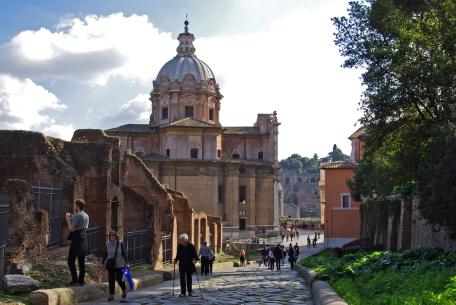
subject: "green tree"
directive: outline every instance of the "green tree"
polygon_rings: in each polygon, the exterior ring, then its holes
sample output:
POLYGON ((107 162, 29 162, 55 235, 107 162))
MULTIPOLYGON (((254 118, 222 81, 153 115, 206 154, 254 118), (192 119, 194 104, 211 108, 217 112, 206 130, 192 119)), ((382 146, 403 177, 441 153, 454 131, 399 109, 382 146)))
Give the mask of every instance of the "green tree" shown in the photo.
POLYGON ((348 158, 348 156, 343 153, 337 146, 338 145, 334 144, 333 147, 332 151, 328 153, 329 159, 332 161, 340 161, 347 160, 348 158))
POLYGON ((451 232, 456 233, 456 189, 453 184, 456 179, 456 164, 448 159, 456 154, 455 140, 456 102, 456 2, 452 0, 356 0, 349 3, 348 17, 332 18, 336 28, 335 41, 345 59, 344 68, 363 68, 362 81, 365 89, 360 105, 363 115, 360 122, 367 127, 366 149, 355 178, 350 184, 354 193, 368 197, 373 189, 385 195, 395 191, 409 193, 415 189, 420 198, 420 209, 430 223, 448 226, 451 232))

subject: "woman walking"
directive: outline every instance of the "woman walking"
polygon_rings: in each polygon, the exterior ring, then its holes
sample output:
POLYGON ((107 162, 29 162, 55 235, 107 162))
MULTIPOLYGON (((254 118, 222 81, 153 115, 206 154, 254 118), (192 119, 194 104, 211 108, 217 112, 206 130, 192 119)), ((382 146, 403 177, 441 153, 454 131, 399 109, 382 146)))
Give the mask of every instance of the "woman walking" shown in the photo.
POLYGON ((240 265, 242 268, 245 264, 245 255, 246 255, 244 250, 242 248, 240 251, 239 257, 240 255, 240 265))
POLYGON ((116 280, 122 291, 122 296, 121 303, 127 303, 127 295, 125 282, 123 280, 123 273, 122 268, 127 267, 127 260, 126 251, 123 242, 119 238, 118 233, 112 230, 109 234, 108 241, 105 248, 105 253, 102 261, 106 268, 108 272, 109 292, 109 296, 108 301, 114 301, 115 285, 116 280))
POLYGON ((291 270, 294 270, 294 268, 296 261, 297 256, 295 250, 290 242, 288 252, 288 258, 290 265, 291 270))

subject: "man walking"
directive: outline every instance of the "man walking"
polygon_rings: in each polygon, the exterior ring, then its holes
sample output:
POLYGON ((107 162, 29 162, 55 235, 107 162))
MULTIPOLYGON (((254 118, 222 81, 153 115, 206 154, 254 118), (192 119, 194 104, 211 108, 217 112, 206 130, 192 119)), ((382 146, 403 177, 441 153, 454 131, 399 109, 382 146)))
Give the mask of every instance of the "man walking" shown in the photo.
POLYGON ((213 268, 213 264, 215 260, 215 256, 213 251, 211 250, 213 249, 210 249, 209 264, 209 274, 212 275, 213 268))
POLYGON ((85 257, 88 253, 88 247, 86 231, 89 226, 89 216, 84 212, 85 204, 84 200, 78 199, 74 202, 73 208, 74 214, 70 213, 66 214, 67 225, 70 232, 68 238, 71 242, 68 257, 68 264, 72 279, 68 286, 76 286, 78 285, 83 286, 85 282, 85 257), (76 259, 78 260, 79 270, 79 277, 78 277, 75 263, 76 259))
POLYGON ((196 272, 195 264, 198 259, 196 250, 193 244, 190 243, 188 235, 184 233, 180 235, 179 244, 177 248, 177 252, 176 256, 174 260, 174 264, 179 263, 180 284, 181 288, 181 293, 179 297, 185 296, 187 291, 189 296, 192 296, 192 273, 196 272))
POLYGON ((299 246, 297 242, 294 247, 295 255, 295 260, 296 262, 300 253, 299 246))
POLYGON ((277 271, 281 270, 281 261, 283 257, 282 250, 280 246, 280 244, 278 244, 275 248, 274 246, 273 253, 275 258, 276 268, 277 271))
POLYGON ((209 272, 209 262, 211 254, 210 252, 211 252, 210 248, 207 246, 207 242, 204 242, 200 249, 199 254, 201 261, 201 274, 207 276, 209 272))

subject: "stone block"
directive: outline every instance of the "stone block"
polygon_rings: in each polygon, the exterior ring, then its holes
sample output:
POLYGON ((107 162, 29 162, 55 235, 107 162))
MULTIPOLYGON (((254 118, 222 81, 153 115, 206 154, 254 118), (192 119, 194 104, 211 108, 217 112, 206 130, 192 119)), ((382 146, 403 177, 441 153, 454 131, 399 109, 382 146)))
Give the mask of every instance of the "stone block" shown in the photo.
POLYGON ((333 289, 327 282, 321 281, 315 281, 312 285, 312 293, 314 300, 314 305, 348 305, 333 289))
POLYGON ((4 288, 6 292, 10 294, 15 293, 19 293, 30 292, 39 289, 39 282, 29 276, 22 275, 16 274, 9 274, 11 275, 6 275, 4 279, 4 288))
POLYGON ((298 275, 305 279, 308 284, 311 284, 316 276, 317 276, 317 272, 315 272, 315 271, 302 266, 298 264, 296 265, 295 266, 295 270, 297 271, 298 275))
POLYGON ((57 289, 37 290, 32 292, 29 297, 29 303, 33 305, 72 305, 76 304, 76 299, 74 291, 70 288, 55 288, 57 289))

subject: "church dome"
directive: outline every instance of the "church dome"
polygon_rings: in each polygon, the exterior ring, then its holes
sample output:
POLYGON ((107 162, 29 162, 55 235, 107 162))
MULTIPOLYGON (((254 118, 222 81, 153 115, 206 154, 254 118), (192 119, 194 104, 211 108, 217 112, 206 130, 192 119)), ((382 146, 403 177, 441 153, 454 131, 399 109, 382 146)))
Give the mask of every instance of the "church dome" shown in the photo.
POLYGON ((195 40, 195 36, 188 32, 188 21, 185 21, 185 31, 178 36, 179 45, 177 48, 177 55, 162 67, 159 72, 156 79, 156 83, 158 84, 166 77, 171 82, 178 81, 180 84, 188 74, 192 75, 197 82, 202 82, 207 81, 210 79, 215 79, 212 71, 208 65, 194 55, 195 51, 195 47, 193 45, 193 41, 195 40))
POLYGON ((171 81, 176 81, 182 82, 184 78, 187 74, 193 75, 198 82, 205 81, 210 79, 214 79, 214 75, 211 69, 206 63, 199 59, 194 55, 177 55, 172 59, 165 64, 160 70, 157 76, 156 81, 159 83, 162 77, 167 77, 171 81))

